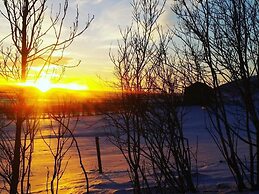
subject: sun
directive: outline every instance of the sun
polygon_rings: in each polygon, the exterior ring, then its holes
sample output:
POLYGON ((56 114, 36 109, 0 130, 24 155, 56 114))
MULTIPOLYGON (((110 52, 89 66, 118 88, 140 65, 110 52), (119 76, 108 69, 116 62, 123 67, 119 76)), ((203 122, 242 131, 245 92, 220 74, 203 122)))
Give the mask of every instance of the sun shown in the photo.
POLYGON ((48 79, 40 78, 40 79, 36 81, 35 86, 37 88, 42 92, 46 92, 52 88, 52 84, 48 79))
POLYGON ((27 80, 27 81, 22 83, 18 83, 19 86, 28 87, 32 87, 36 88, 42 92, 46 92, 52 88, 53 88, 53 85, 49 79, 45 78, 39 78, 39 79, 35 81, 31 80, 27 80))
POLYGON ((61 89, 77 91, 84 91, 90 89, 85 85, 83 85, 75 83, 52 83, 49 79, 45 78, 40 78, 36 81, 28 80, 24 83, 18 83, 18 85, 23 86, 35 87, 36 88, 42 92, 44 93, 49 91, 51 89, 61 89))

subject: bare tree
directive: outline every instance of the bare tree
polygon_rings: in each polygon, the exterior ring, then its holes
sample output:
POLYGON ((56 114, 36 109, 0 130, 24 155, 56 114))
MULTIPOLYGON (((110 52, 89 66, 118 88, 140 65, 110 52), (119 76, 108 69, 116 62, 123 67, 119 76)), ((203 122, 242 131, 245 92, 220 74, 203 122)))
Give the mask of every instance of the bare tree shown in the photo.
POLYGON ((52 177, 50 181, 50 187, 51 194, 58 193, 59 189, 59 185, 60 181, 63 176, 68 165, 69 159, 65 161, 65 155, 66 157, 68 151, 70 150, 73 143, 70 132, 73 133, 77 124, 77 120, 75 123, 71 124, 71 119, 70 117, 63 114, 61 114, 54 117, 59 119, 57 124, 56 120, 58 119, 50 120, 51 124, 49 129, 51 133, 50 137, 50 143, 43 135, 42 138, 49 149, 51 154, 53 158, 53 166, 52 177), (53 143, 51 143, 51 141, 55 142, 53 147, 53 143))
POLYGON ((20 175, 21 183, 21 193, 29 193, 31 188, 30 179, 30 178, 32 171, 31 167, 32 161, 32 156, 34 149, 34 140, 37 133, 39 129, 39 121, 36 116, 33 119, 32 118, 28 118, 26 119, 22 129, 23 131, 23 141, 21 149, 21 171, 20 175))
POLYGON ((163 11, 164 1, 160 9, 159 5, 159 1, 154 1, 132 1, 133 13, 133 18, 134 24, 123 32, 121 30, 122 38, 122 43, 120 44, 117 58, 110 56, 115 66, 115 72, 119 82, 119 86, 122 92, 122 111, 119 118, 113 119, 113 123, 123 133, 116 137, 115 143, 122 152, 130 168, 130 175, 133 185, 134 193, 140 193, 141 182, 141 178, 145 179, 141 166, 141 134, 144 129, 141 116, 145 110, 141 104, 143 103, 141 94, 146 90, 145 79, 145 73, 150 65, 153 49, 154 51, 153 42, 153 31, 156 27, 157 20, 163 11))
MULTIPOLYGON (((34 77, 39 78, 43 71, 49 71, 50 63, 60 67, 62 73, 67 66, 60 63, 63 56, 63 51, 70 46, 74 39, 81 35, 89 26, 93 19, 93 17, 88 18, 87 22, 80 29, 79 22, 79 13, 77 8, 74 21, 69 32, 64 31, 64 27, 69 5, 68 0, 65 0, 63 5, 59 4, 57 13, 53 13, 52 9, 48 21, 47 18, 47 0, 37 1, 39 0, 3 0, 4 7, 1 11, 2 15, 10 25, 10 34, 2 41, 10 40, 12 46, 0 49, 3 57, 0 67, 1 76, 8 80, 11 79, 23 82, 26 81, 31 71, 31 67, 35 65, 35 62, 40 60, 42 65, 40 70, 34 77), (53 35, 53 41, 49 43, 43 40, 50 35, 53 35), (53 57, 56 51, 62 53, 59 57, 53 57)), ((16 194, 19 181, 22 141, 21 143, 22 130, 26 116, 26 101, 23 90, 16 97, 16 108, 15 123, 16 127, 15 142, 13 153, 13 157, 11 162, 12 166, 12 170, 10 184, 10 193, 16 194)))
POLYGON ((134 193, 143 193, 146 189, 151 192, 149 185, 148 176, 153 177, 157 184, 157 192, 166 193, 168 188, 168 190, 177 192, 196 191, 192 179, 192 173, 190 151, 188 141, 184 136, 182 128, 180 115, 177 110, 177 98, 175 93, 178 89, 177 82, 177 72, 168 64, 172 65, 172 61, 169 54, 169 47, 172 37, 170 32, 164 31, 162 26, 159 23, 159 19, 164 10, 165 1, 153 0, 143 1, 133 0, 132 4, 133 10, 133 21, 131 26, 121 31, 122 39, 119 43, 118 53, 110 58, 115 66, 115 74, 118 79, 118 86, 121 91, 121 104, 118 112, 109 116, 113 125, 117 130, 110 139, 120 150, 128 163, 130 175, 133 185, 134 193), (142 182, 145 188, 142 189, 141 184, 142 182))
POLYGON ((12 172, 11 169, 11 165, 13 154, 13 148, 12 139, 8 133, 6 133, 6 131, 1 129, 1 141, 0 145, 1 149, 1 154, 0 166, 1 172, 0 174, 3 184, 1 188, 1 191, 8 191, 8 185, 10 185, 11 180, 11 176, 12 172))
MULTIPOLYGON (((74 132, 76 128, 78 120, 78 118, 77 117, 75 124, 74 122, 74 126, 70 126, 68 121, 71 119, 69 115, 58 116, 56 115, 50 114, 51 118, 59 125, 59 127, 63 129, 63 133, 67 135, 71 140, 71 147, 73 143, 74 144, 75 144, 79 160, 79 163, 82 170, 83 171, 86 183, 86 192, 89 193, 89 182, 88 177, 83 161, 80 149, 80 147, 74 134, 74 132), (63 121, 66 120, 66 122, 63 121)), ((63 148, 59 147, 60 152, 58 149, 56 150, 61 153, 63 148)), ((61 138, 60 136, 56 136, 57 138, 61 138)), ((70 148, 70 146, 69 146, 67 152, 70 148)), ((64 154, 66 154, 65 152, 64 154)))
POLYGON ((251 0, 227 1, 219 0, 189 1, 181 0, 174 4, 172 9, 178 18, 179 24, 174 30, 175 33, 182 42, 183 47, 179 51, 179 61, 184 61, 186 66, 191 64, 195 73, 199 78, 213 87, 215 92, 214 105, 208 108, 210 115, 211 124, 210 132, 218 147, 225 159, 234 177, 240 191, 247 187, 254 189, 259 189, 259 122, 257 102, 255 95, 258 90, 258 61, 259 52, 258 48, 259 42, 258 35, 259 31, 258 8, 258 1, 251 0), (239 145, 246 145, 247 153, 249 154, 239 152, 239 145), (224 86, 220 86, 224 83, 228 84, 224 86), (228 93, 227 88, 231 90, 228 93), (236 97, 232 99, 231 95, 236 97))

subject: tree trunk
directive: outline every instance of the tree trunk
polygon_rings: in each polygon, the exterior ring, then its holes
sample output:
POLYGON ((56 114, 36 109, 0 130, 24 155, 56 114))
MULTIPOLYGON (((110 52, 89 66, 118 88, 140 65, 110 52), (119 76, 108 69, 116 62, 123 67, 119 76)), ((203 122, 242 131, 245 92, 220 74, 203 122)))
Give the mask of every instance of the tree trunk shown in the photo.
POLYGON ((15 143, 14 156, 12 166, 12 174, 11 183, 10 194, 15 194, 17 193, 17 189, 19 181, 20 163, 20 157, 21 143, 21 139, 22 121, 23 123, 22 117, 19 111, 17 114, 16 132, 15 139, 15 143))
MULTIPOLYGON (((14 156, 12 166, 12 176, 11 183, 10 194, 16 194, 19 181, 20 165, 21 138, 22 126, 24 120, 23 117, 23 110, 25 107, 23 89, 18 97, 18 103, 16 129, 15 141, 14 156)), ((28 58, 27 39, 27 24, 28 8, 29 4, 28 0, 24 0, 23 2, 22 27, 22 43, 21 56, 22 60, 21 67, 21 81, 24 82, 26 81, 27 59, 28 58)))

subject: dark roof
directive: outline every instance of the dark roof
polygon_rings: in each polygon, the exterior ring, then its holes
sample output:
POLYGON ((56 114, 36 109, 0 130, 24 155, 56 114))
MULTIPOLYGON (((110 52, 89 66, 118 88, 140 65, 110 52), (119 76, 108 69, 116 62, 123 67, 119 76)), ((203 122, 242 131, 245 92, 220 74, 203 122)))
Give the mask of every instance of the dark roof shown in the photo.
POLYGON ((213 89, 206 84, 205 83, 197 82, 185 88, 184 97, 184 103, 187 105, 200 105, 204 106, 209 104, 213 101, 212 100, 214 93, 213 89))

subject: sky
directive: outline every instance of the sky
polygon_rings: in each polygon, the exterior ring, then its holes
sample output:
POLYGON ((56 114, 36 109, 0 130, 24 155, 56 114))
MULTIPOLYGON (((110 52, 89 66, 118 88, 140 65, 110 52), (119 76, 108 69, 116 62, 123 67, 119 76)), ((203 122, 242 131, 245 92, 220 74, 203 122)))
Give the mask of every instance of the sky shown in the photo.
POLYGON ((124 26, 131 23, 131 13, 130 0, 76 0, 74 6, 77 3, 79 7, 80 14, 82 19, 88 17, 88 15, 94 15, 94 19, 87 31, 80 37, 74 43, 69 50, 71 51, 71 54, 82 61, 79 67, 72 70, 71 75, 76 75, 80 76, 85 79, 89 86, 95 88, 102 87, 106 88, 110 85, 109 82, 113 81, 113 65, 110 60, 109 55, 110 50, 112 49, 111 53, 116 51, 117 40, 120 39, 119 26, 124 26))
MULTIPOLYGON (((92 90, 110 90, 111 82, 114 81, 113 70, 113 65, 109 57, 109 52, 116 53, 117 42, 120 38, 119 27, 123 29, 126 26, 131 24, 131 0, 69 0, 69 5, 68 16, 64 26, 64 28, 70 28, 76 13, 76 8, 78 5, 79 11, 79 23, 84 25, 88 17, 94 16, 94 19, 86 32, 76 39, 70 47, 64 53, 65 61, 71 65, 76 64, 81 61, 80 65, 78 67, 67 69, 60 82, 71 82, 85 85, 92 90)), ((3 17, 0 17, 1 26, 0 33, 2 37, 9 32, 8 21, 7 23, 3 17)), ((161 22, 171 25, 171 16, 167 10, 162 17, 161 22)), ((49 7, 53 6, 56 10, 58 3, 64 2, 64 0, 49 0, 49 7)), ((45 12, 49 14, 49 11, 45 12)), ((168 9, 169 5, 166 7, 168 9)))

